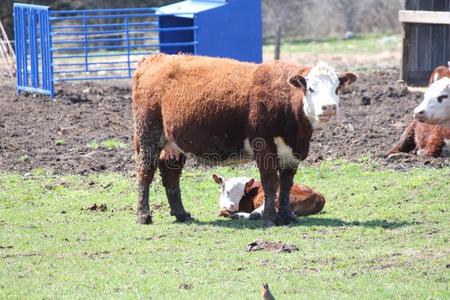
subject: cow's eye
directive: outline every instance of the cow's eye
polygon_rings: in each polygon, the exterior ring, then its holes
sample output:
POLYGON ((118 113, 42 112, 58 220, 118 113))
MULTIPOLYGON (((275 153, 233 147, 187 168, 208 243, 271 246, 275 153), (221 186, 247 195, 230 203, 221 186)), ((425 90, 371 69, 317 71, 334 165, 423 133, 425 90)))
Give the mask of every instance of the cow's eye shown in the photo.
POLYGON ((230 193, 231 192, 227 191, 227 196, 230 196, 230 193))
POLYGON ((314 90, 312 88, 308 88, 308 92, 310 93, 314 93, 314 90))
POLYGON ((442 103, 443 100, 448 98, 448 95, 442 95, 438 97, 437 100, 439 103, 442 103))

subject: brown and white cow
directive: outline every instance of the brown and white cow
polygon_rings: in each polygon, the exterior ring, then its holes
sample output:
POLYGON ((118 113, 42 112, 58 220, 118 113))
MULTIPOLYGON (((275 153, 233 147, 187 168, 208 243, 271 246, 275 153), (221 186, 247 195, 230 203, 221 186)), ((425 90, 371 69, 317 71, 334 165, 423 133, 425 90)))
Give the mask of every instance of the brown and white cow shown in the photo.
POLYGON ((424 101, 414 110, 414 119, 411 123, 405 130, 402 135, 399 142, 390 150, 389 155, 401 152, 410 152, 414 150, 418 155, 422 155, 436 157, 450 157, 450 101, 449 97, 450 89, 450 73, 447 67, 442 66, 435 69, 430 77, 430 84, 424 96, 424 101), (447 119, 449 127, 444 127, 440 125, 445 124, 447 119), (443 123, 438 125, 433 123, 443 123))
POLYGON ((141 62, 133 77, 132 103, 134 122, 134 140, 139 186, 137 210, 137 223, 151 223, 151 214, 149 204, 149 186, 153 179, 156 168, 159 167, 171 210, 178 221, 186 221, 192 219, 182 204, 179 183, 180 176, 185 160, 185 153, 191 153, 203 159, 221 160, 248 151, 257 162, 265 194, 264 219, 267 225, 286 224, 295 221, 289 202, 289 194, 299 161, 307 157, 313 128, 330 120, 337 112, 339 104, 339 90, 358 79, 354 73, 338 74, 325 63, 319 63, 311 68, 279 61, 260 64, 238 62, 234 60, 184 55, 151 55, 141 62), (275 198, 279 188, 279 208, 276 212, 275 198))
MULTIPOLYGON (((235 177, 227 179, 214 173, 213 178, 216 183, 220 185, 221 189, 219 200, 219 216, 241 219, 260 219, 264 210, 264 190, 261 182, 257 181, 253 178, 239 177, 235 177)), ((304 216, 318 213, 323 209, 325 202, 323 195, 306 186, 294 183, 290 191, 289 199, 289 203, 293 213, 297 216, 304 216)), ((276 207, 279 208, 279 192, 277 192, 276 199, 276 207)))
POLYGON ((414 109, 414 118, 419 121, 442 126, 450 128, 450 97, 449 99, 450 91, 450 69, 444 66, 440 66, 434 70, 430 78, 430 84, 424 95, 424 100, 414 109))

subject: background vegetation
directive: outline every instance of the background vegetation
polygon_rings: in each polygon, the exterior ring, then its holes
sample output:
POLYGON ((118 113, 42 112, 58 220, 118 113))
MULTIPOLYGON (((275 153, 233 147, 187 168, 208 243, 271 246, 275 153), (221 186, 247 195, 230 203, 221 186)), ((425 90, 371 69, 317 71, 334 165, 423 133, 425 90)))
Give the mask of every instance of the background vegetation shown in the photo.
MULTIPOLYGON (((376 32, 389 33, 398 32, 400 28, 397 11, 404 6, 404 0, 356 0, 263 0, 263 12, 264 38, 269 41, 274 37, 277 29, 281 29, 284 36, 289 39, 313 39, 333 37, 344 37, 345 33, 349 31, 360 33, 371 33, 376 32)), ((18 2, 48 5, 56 9, 78 9, 124 7, 140 7, 159 6, 176 2, 178 0, 127 0, 123 1, 103 0, 63 0, 59 1, 43 0, 18 0, 18 2)), ((12 8, 13 0, 2 0, 0 7, 0 18, 12 40, 12 8)))

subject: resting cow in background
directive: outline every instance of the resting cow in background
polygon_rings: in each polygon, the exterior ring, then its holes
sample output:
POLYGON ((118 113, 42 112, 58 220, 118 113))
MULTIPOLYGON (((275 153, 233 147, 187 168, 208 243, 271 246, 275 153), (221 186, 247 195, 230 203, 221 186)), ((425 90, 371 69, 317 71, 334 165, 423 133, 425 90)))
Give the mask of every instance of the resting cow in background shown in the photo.
POLYGON ((450 82, 449 73, 444 73, 446 67, 438 67, 432 74, 430 80, 430 85, 424 95, 424 101, 415 109, 414 114, 415 119, 405 130, 401 137, 400 141, 390 150, 389 154, 394 154, 400 152, 409 152, 413 150, 417 152, 417 154, 435 157, 450 157, 450 101, 449 97, 450 89, 450 82), (448 127, 440 126, 448 124, 448 127))
POLYGON ((219 160, 242 154, 245 149, 257 162, 265 194, 264 220, 267 225, 286 224, 296 220, 289 205, 289 194, 299 161, 307 157, 313 128, 328 121, 337 114, 339 102, 339 90, 358 79, 354 73, 336 74, 334 70, 325 63, 319 63, 311 68, 279 61, 260 64, 238 62, 234 60, 184 55, 168 55, 160 54, 150 56, 141 61, 133 77, 132 103, 134 122, 134 141, 139 185, 137 211, 137 222, 144 224, 151 223, 151 214, 149 204, 149 185, 153 180, 155 169, 159 166, 172 214, 179 221, 191 220, 190 214, 186 212, 181 200, 179 181, 185 158, 184 153, 191 153, 204 159, 219 160), (275 197, 279 189, 279 208, 276 212, 275 197))
MULTIPOLYGON (((261 182, 248 178, 242 177, 226 179, 216 174, 213 174, 214 181, 221 186, 221 193, 219 199, 219 216, 229 217, 241 219, 259 219, 264 209, 264 191, 261 182)), ((325 204, 324 196, 308 187, 294 183, 290 191, 289 200, 290 207, 296 216, 304 216, 318 213, 322 210, 325 204)), ((277 192, 276 201, 276 207, 279 208, 279 192, 277 192)))
POLYGON ((434 124, 450 128, 450 100, 449 96, 450 92, 450 70, 446 67, 438 67, 433 72, 430 79, 430 84, 424 95, 424 99, 420 105, 415 108, 414 113, 414 118, 420 122, 425 122, 430 124, 434 124))

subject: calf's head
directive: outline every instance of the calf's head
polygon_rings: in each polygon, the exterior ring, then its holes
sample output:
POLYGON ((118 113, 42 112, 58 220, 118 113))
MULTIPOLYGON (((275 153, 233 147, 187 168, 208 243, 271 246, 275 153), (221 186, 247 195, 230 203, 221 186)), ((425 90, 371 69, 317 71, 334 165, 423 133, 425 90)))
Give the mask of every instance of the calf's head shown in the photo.
POLYGON ((221 176, 213 173, 213 178, 215 182, 221 186, 221 192, 219 200, 219 212, 223 212, 221 211, 233 213, 239 211, 239 204, 247 189, 252 186, 255 180, 243 177, 233 178, 227 180, 221 176))
POLYGON ((305 114, 313 126, 313 127, 330 121, 332 117, 336 115, 338 111, 340 98, 339 93, 344 87, 358 80, 358 76, 356 74, 349 72, 341 74, 337 74, 330 66, 323 62, 319 62, 314 67, 310 69, 309 73, 305 76, 299 74, 291 76, 288 80, 288 83, 295 88, 302 89, 305 95, 303 102, 303 109, 305 114))
POLYGON ((414 118, 419 121, 434 124, 450 127, 450 78, 445 77, 436 81, 430 85, 424 95, 424 99, 421 104, 415 108, 414 113, 414 118))

